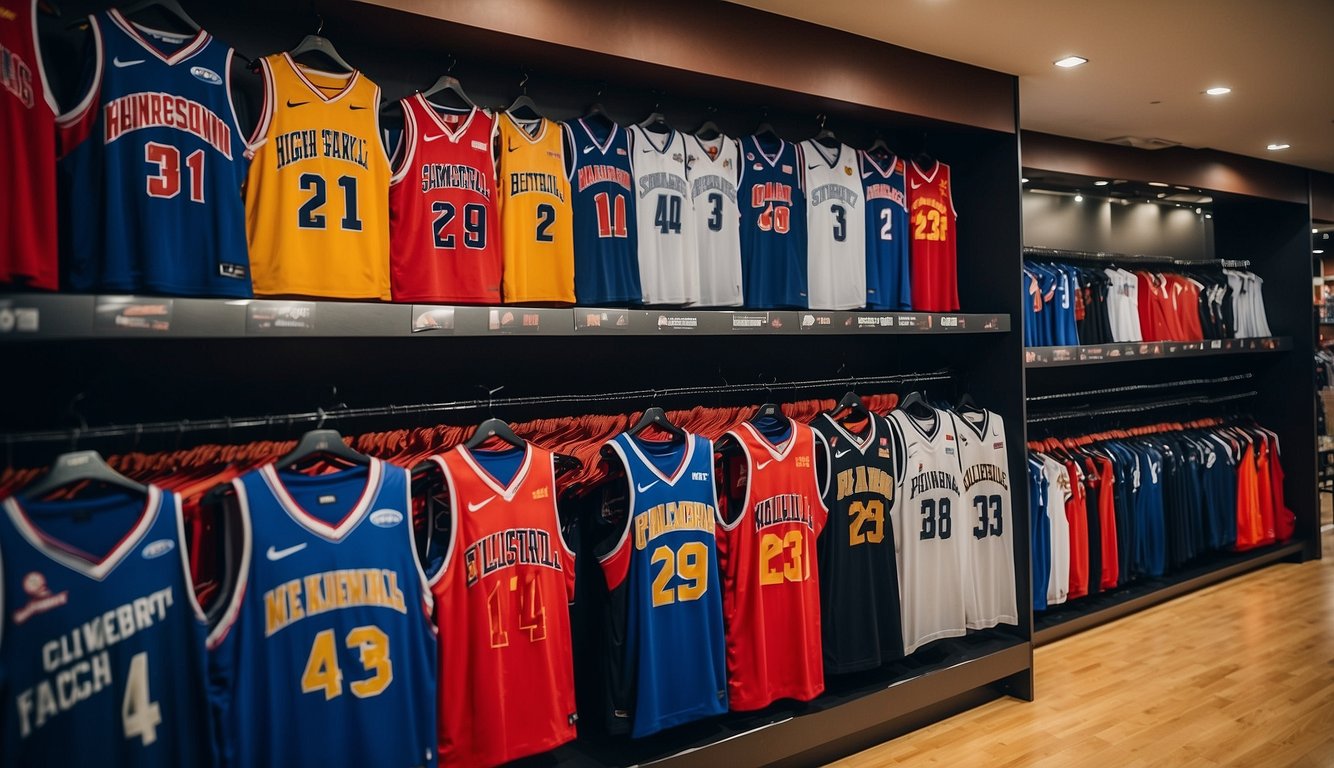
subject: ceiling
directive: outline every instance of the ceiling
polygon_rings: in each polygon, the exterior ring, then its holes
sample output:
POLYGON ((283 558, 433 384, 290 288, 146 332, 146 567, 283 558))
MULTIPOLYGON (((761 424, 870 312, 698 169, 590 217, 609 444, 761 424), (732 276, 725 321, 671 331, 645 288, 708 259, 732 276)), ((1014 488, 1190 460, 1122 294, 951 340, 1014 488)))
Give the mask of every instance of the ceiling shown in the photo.
POLYGON ((1126 136, 1161 139, 1191 147, 1208 148, 1334 172, 1334 0, 1217 0, 1203 1, 1123 0, 1115 3, 1039 0, 852 0, 813 3, 807 0, 732 0, 745 5, 1019 76, 1022 128, 1097 141, 1126 136), (1072 69, 1056 68, 1051 62, 1073 53, 1090 61, 1072 69), (1231 94, 1209 97, 1202 92, 1211 86, 1230 86, 1231 94), (1272 142, 1292 145, 1278 152, 1265 149, 1272 142))

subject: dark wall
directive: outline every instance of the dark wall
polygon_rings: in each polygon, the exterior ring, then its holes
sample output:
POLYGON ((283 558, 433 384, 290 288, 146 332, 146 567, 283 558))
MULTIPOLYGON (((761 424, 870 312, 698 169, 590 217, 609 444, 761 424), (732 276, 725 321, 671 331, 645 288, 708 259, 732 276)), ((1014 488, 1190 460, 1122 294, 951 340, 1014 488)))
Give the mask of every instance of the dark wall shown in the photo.
POLYGON ((1076 202, 1072 195, 1026 190, 1022 196, 1024 241, 1025 246, 1087 251, 1138 254, 1187 259, 1213 259, 1212 220, 1195 213, 1195 209, 1141 202, 1124 203, 1084 196, 1083 202, 1076 202))

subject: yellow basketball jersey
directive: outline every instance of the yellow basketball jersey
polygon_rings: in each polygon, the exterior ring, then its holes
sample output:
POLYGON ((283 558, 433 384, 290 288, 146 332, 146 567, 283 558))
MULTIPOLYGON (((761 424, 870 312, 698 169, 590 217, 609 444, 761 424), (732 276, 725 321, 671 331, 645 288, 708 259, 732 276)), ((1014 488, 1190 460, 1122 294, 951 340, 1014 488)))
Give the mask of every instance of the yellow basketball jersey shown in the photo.
POLYGON ((563 135, 558 125, 547 119, 534 122, 534 131, 530 133, 508 114, 502 114, 497 122, 500 146, 499 179, 504 261, 503 288, 505 302, 574 302, 574 269, 573 230, 569 180, 566 171, 563 135))
POLYGON ((293 295, 355 299, 390 299, 388 186, 390 178, 389 162, 379 131, 380 88, 358 72, 339 74, 317 71, 296 63, 286 52, 261 59, 266 83, 266 100, 247 181, 246 207, 253 284, 256 295, 293 295))

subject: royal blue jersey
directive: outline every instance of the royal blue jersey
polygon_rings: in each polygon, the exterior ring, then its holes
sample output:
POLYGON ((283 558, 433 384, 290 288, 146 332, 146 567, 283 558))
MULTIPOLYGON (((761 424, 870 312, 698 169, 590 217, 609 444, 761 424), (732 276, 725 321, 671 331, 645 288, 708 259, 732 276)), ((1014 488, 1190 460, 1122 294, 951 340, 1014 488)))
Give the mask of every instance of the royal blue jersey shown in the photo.
POLYGON ((114 9, 89 17, 97 49, 92 86, 81 104, 60 122, 64 155, 60 162, 64 222, 68 232, 67 286, 76 291, 126 291, 188 296, 248 297, 252 294, 241 188, 248 168, 247 147, 234 113, 230 91, 231 48, 202 31, 192 37, 157 31, 132 23, 114 9))
POLYGON ((637 303, 642 299, 638 258, 635 198, 627 132, 615 123, 609 126, 579 119, 566 124, 573 154, 573 167, 571 179, 575 265, 575 291, 577 303, 585 305, 637 303))
POLYGON ((370 464, 316 477, 279 471, 271 464, 234 479, 243 531, 240 572, 226 611, 210 635, 212 671, 225 760, 234 766, 359 765, 407 768, 436 764, 436 643, 430 620, 431 600, 413 543, 408 471, 373 459, 370 464))
POLYGON ((6 766, 87 766, 139 768, 210 766, 214 758, 205 669, 205 620, 188 577, 178 496, 150 486, 146 495, 115 489, 95 498, 49 501, 7 499, 0 514, 0 576, 3 580, 3 633, 0 637, 0 695, 5 707, 0 763, 6 766))
POLYGON ((860 154, 860 173, 866 201, 866 243, 867 305, 869 309, 890 310, 911 310, 911 290, 907 198, 903 163, 893 155, 882 159, 863 150, 860 154))
POLYGON ((795 144, 780 140, 776 148, 766 150, 757 136, 749 136, 741 141, 741 175, 738 194, 741 212, 741 249, 745 306, 752 308, 806 308, 808 304, 808 283, 806 209, 800 152, 795 144))
POLYGON ((612 606, 625 605, 624 612, 613 611, 613 620, 622 625, 611 631, 625 638, 621 677, 633 686, 632 737, 643 737, 664 729, 728 711, 722 602, 715 535, 718 520, 711 440, 691 434, 684 441, 648 442, 621 434, 609 442, 625 468, 629 494, 629 514, 622 535, 600 559, 612 596, 612 606))

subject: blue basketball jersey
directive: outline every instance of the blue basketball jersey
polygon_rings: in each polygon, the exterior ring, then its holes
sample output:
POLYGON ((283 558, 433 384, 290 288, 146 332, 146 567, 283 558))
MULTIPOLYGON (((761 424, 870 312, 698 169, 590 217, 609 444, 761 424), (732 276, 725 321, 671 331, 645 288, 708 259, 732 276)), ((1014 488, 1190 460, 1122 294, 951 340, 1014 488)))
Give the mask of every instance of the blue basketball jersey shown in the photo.
POLYGON ((613 123, 609 129, 581 118, 566 124, 574 156, 571 183, 573 219, 576 301, 584 305, 637 303, 642 299, 638 259, 635 197, 627 132, 613 123), (606 130, 605 137, 597 132, 606 130))
POLYGON ((782 140, 773 151, 765 150, 757 136, 749 136, 741 141, 741 176, 739 188, 741 215, 741 248, 745 306, 752 308, 806 308, 808 304, 806 203, 802 175, 802 160, 796 145, 782 140))
POLYGON ((63 207, 68 234, 67 285, 75 291, 134 291, 189 296, 247 297, 252 294, 241 188, 248 168, 247 147, 235 117, 230 92, 231 48, 202 31, 190 38, 133 25, 114 9, 89 17, 98 47, 92 86, 83 102, 59 123, 65 155, 60 162, 63 207))
POLYGON ((611 591, 627 590, 624 601, 612 601, 624 606, 625 677, 634 681, 632 736, 637 738, 728 710, 724 632, 715 529, 718 520, 711 440, 692 434, 683 442, 653 443, 621 434, 609 442, 625 467, 629 489, 629 513, 624 531, 612 550, 600 558, 611 591))
POLYGON ((893 154, 883 161, 863 150, 860 154, 861 177, 866 201, 867 306, 872 309, 887 310, 911 310, 911 291, 907 199, 903 163, 893 154))
POLYGON ((3 633, 0 637, 0 692, 5 708, 0 764, 11 766, 88 766, 145 768, 213 765, 214 752, 208 705, 204 643, 206 624, 187 574, 179 496, 150 486, 146 496, 116 489, 96 498, 41 502, 8 498, 0 515, 0 576, 3 580, 3 633))
POLYGON ((373 459, 371 464, 317 477, 278 471, 271 464, 234 479, 244 531, 240 572, 227 609, 210 635, 212 670, 226 762, 235 766, 370 765, 397 768, 436 765, 436 640, 430 620, 431 600, 413 543, 408 470, 373 459))

